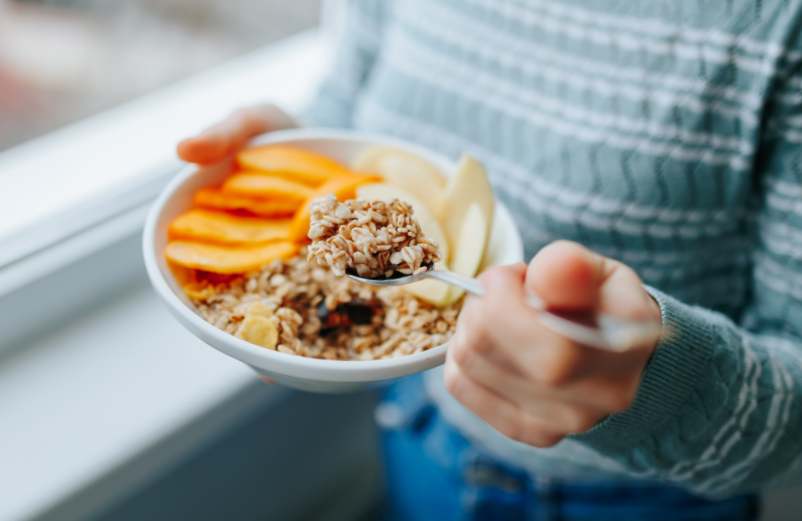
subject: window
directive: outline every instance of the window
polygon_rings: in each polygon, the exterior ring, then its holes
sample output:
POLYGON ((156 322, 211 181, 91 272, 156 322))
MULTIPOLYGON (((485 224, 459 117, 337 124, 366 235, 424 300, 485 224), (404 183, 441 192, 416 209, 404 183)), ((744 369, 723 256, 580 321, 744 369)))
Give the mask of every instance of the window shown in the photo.
POLYGON ((314 86, 318 43, 313 28, 317 23, 321 0, 234 0, 230 1, 206 0, 0 0, 0 209, 0 280, 4 276, 3 268, 84 230, 146 204, 179 166, 173 151, 177 140, 204 127, 238 106, 272 99, 296 109, 314 86))
POLYGON ((314 25, 317 21, 320 0, 115 0, 0 0, 0 151, 69 123, 100 111, 314 25))

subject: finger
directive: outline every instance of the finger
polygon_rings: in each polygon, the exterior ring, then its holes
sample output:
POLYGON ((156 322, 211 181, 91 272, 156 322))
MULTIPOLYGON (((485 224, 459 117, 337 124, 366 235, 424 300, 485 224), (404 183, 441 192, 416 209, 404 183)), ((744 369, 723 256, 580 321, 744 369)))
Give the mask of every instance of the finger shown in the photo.
POLYGON ((514 440, 540 447, 549 447, 554 445, 562 439, 562 435, 551 430, 519 409, 513 404, 461 374, 457 364, 446 364, 444 375, 446 387, 455 399, 502 434, 514 440))
POLYGON ((588 373, 599 353, 579 345, 547 328, 540 323, 537 312, 526 303, 523 282, 517 272, 511 269, 495 269, 487 272, 481 279, 487 290, 478 313, 484 330, 480 332, 489 339, 494 348, 494 356, 503 358, 523 375, 549 385, 563 384, 588 373))
POLYGON ((263 383, 268 384, 275 384, 276 382, 273 378, 266 376, 260 376, 258 377, 263 383))
POLYGON ((587 378, 581 378, 574 382, 558 386, 542 384, 516 371, 510 370, 508 366, 500 364, 490 356, 491 352, 485 352, 472 348, 470 343, 456 342, 447 353, 447 363, 455 363, 462 373, 471 379, 493 391, 532 415, 545 421, 561 419, 558 424, 565 426, 566 430, 573 432, 579 430, 577 422, 581 422, 572 411, 564 412, 566 407, 577 408, 596 418, 610 412, 617 412, 628 407, 633 398, 636 386, 625 385, 623 369, 587 378))
POLYGON ((613 261, 608 261, 609 268, 605 276, 600 291, 599 307, 602 312, 608 313, 617 317, 635 320, 660 320, 659 307, 652 297, 643 287, 641 280, 633 270, 623 264, 613 261))
POLYGON ((521 376, 525 373, 519 372, 509 357, 505 356, 492 344, 492 340, 487 336, 484 324, 477 322, 483 318, 483 306, 478 298, 465 303, 459 317, 455 332, 449 343, 449 347, 446 353, 446 359, 455 358, 465 361, 475 358, 481 358, 509 373, 514 373, 521 376))
POLYGON ((596 305, 599 295, 599 289, 604 279, 605 267, 605 259, 576 243, 565 241, 556 241, 540 250, 528 267, 525 285, 527 289, 542 299, 550 308, 566 310, 582 310, 591 309, 596 305))
POLYGON ((254 108, 240 110, 233 113, 221 122, 210 127, 194 137, 183 140, 178 146, 178 155, 183 160, 199 164, 211 164, 219 162, 236 152, 240 148, 251 138, 270 129, 270 120, 269 113, 264 109, 254 108))

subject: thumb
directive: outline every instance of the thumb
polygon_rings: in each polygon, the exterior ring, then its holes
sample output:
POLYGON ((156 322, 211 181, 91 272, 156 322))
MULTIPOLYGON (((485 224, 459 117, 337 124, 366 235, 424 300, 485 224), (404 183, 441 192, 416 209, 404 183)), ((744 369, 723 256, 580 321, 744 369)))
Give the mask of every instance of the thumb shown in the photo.
POLYGON ((542 248, 528 266, 525 282, 526 288, 541 298, 549 308, 565 310, 583 310, 594 308, 599 300, 600 288, 604 279, 604 262, 602 258, 579 244, 567 241, 556 241, 542 248))

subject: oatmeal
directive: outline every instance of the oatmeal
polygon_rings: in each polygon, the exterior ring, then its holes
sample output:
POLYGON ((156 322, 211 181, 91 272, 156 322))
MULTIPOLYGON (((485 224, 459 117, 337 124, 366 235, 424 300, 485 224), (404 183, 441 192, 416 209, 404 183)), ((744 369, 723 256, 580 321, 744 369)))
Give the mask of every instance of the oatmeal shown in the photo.
POLYGON ((334 274, 341 276, 350 270, 360 276, 370 278, 383 278, 398 275, 411 275, 430 269, 440 258, 436 245, 425 237, 410 205, 397 199, 388 202, 352 200, 341 202, 331 196, 317 200, 312 208, 308 235, 312 242, 308 251, 308 260, 315 265, 330 267, 334 274))
POLYGON ((283 352, 311 357, 341 360, 370 360, 395 357, 425 350, 447 342, 454 330, 461 302, 440 308, 429 305, 398 288, 375 288, 336 276, 329 268, 312 265, 302 256, 285 261, 275 261, 257 273, 224 281, 200 281, 194 291, 188 293, 202 316, 218 328, 257 344, 283 352))

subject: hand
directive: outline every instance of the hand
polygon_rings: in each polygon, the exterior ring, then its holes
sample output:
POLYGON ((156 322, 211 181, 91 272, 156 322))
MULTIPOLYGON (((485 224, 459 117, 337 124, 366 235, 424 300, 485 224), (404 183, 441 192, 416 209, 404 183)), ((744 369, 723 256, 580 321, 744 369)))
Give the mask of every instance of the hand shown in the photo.
POLYGON ((264 132, 289 128, 297 126, 293 118, 274 105, 268 105, 239 109, 222 121, 210 127, 194 137, 185 139, 178 144, 177 151, 179 157, 185 161, 202 165, 215 164, 234 154, 253 137, 264 132))
POLYGON ((551 447, 567 435, 587 431, 608 415, 625 410, 631 405, 639 385, 642 373, 658 339, 624 352, 612 353, 580 345, 553 332, 539 323, 537 313, 523 302, 527 290, 541 297, 551 310, 591 310, 629 319, 661 321, 659 306, 643 288, 637 275, 629 268, 613 260, 601 257, 577 244, 561 241, 543 248, 527 267, 522 264, 488 270, 481 278, 487 294, 482 298, 468 297, 461 312, 456 332, 449 346, 445 368, 445 384, 450 393, 466 407, 503 434, 518 441, 539 447, 551 447))

